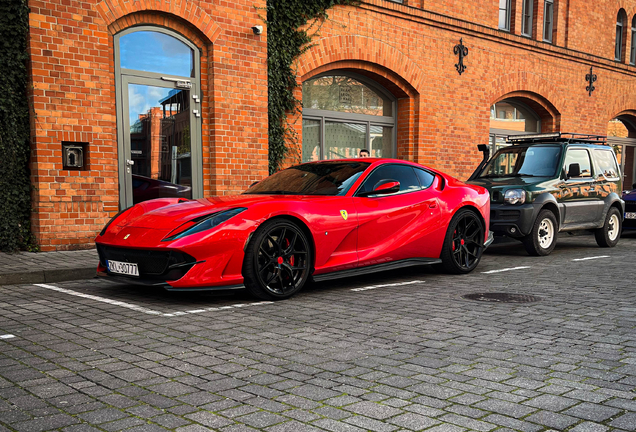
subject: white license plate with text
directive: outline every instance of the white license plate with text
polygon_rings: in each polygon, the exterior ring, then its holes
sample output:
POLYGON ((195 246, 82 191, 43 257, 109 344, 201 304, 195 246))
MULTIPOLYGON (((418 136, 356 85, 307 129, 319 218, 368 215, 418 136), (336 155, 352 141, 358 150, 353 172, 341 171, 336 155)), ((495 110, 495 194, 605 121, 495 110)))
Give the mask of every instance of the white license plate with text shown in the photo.
POLYGON ((131 263, 115 261, 108 260, 107 263, 109 272, 120 274, 132 276, 139 276, 138 265, 135 263, 131 263))
POLYGON ((625 219, 636 219, 636 212, 626 212, 625 215, 625 219))

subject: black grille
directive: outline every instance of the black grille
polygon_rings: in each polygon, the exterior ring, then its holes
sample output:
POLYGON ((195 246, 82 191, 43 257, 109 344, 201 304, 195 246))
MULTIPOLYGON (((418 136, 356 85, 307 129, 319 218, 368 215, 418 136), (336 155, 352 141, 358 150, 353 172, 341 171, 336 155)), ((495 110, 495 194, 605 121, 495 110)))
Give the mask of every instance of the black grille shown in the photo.
POLYGON ((628 212, 636 212, 636 201, 626 201, 625 206, 625 211, 628 212))
MULTIPOLYGON (((194 264, 196 260, 189 255, 179 251, 173 250, 146 250, 122 248, 108 246, 97 244, 97 248, 101 264, 106 267, 106 260, 134 263, 138 264, 139 272, 141 277, 164 275, 174 268, 189 264, 194 264)), ((188 269, 192 266, 188 266, 184 270, 188 269)))
POLYGON ((517 221, 520 217, 520 210, 500 210, 498 211, 491 211, 491 221, 517 221))

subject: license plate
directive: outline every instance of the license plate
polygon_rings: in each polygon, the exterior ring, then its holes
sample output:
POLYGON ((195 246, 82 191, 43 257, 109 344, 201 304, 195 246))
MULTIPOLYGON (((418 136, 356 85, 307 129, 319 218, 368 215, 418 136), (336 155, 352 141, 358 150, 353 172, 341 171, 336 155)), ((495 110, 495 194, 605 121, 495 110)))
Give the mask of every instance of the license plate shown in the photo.
POLYGON ((626 212, 625 215, 625 219, 636 219, 636 212, 626 212))
POLYGON ((109 260, 107 263, 109 272, 115 273, 132 276, 139 276, 138 265, 135 263, 129 263, 125 262, 113 261, 109 260))

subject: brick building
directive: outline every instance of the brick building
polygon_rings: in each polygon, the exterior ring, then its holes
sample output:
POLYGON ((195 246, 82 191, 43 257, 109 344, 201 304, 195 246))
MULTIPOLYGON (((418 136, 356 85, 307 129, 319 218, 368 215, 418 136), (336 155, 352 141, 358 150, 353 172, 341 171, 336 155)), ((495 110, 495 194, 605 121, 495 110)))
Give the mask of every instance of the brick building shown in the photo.
MULTIPOLYGON (((412 160, 447 171, 461 179, 467 178, 480 158, 475 144, 490 142, 494 149, 502 143, 501 137, 512 133, 561 131, 611 135, 621 154, 626 184, 633 183, 636 136, 636 0, 601 0, 593 3, 568 0, 488 0, 477 2, 454 0, 363 0, 359 5, 333 8, 313 39, 315 44, 298 60, 298 97, 303 99, 303 114, 295 121, 302 140, 297 152, 299 161, 353 156, 363 147, 374 155, 412 160)), ((142 189, 193 197, 240 192, 267 173, 267 31, 257 36, 250 27, 260 24, 265 0, 201 1, 55 0, 30 2, 30 44, 32 83, 32 178, 35 186, 33 228, 43 250, 91 247, 95 235, 112 214, 142 197, 142 189)))

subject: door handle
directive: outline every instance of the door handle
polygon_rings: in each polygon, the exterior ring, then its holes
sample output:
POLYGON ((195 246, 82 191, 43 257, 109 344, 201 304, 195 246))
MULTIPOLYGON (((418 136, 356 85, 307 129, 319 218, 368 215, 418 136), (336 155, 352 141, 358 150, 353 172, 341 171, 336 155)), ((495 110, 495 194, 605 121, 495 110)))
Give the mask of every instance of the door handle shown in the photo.
POLYGON ((431 202, 433 203, 429 203, 429 207, 430 209, 434 209, 437 208, 437 203, 435 202, 431 202))

